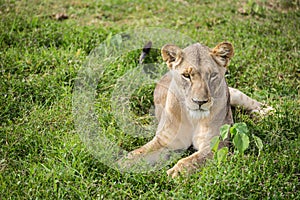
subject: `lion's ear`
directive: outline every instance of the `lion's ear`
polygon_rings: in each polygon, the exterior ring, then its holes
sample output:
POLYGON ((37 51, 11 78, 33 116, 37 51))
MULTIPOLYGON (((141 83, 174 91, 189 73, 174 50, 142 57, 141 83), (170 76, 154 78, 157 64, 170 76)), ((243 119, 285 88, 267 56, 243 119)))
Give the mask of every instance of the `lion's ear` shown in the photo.
POLYGON ((232 44, 228 42, 223 42, 219 44, 213 49, 211 54, 212 56, 218 64, 224 67, 225 67, 229 64, 230 60, 233 57, 234 53, 234 49, 232 44))
POLYGON ((182 51, 178 46, 172 45, 166 44, 168 45, 163 46, 161 50, 162 57, 163 59, 167 64, 170 69, 174 69, 181 63, 183 59, 183 55, 182 51))

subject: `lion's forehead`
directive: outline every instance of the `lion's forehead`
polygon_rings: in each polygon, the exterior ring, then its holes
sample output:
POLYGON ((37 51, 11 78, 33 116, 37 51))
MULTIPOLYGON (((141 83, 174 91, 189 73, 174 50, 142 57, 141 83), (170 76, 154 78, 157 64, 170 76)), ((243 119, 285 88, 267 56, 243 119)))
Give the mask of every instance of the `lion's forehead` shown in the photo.
POLYGON ((191 67, 191 66, 195 68, 203 68, 204 70, 208 68, 213 67, 215 66, 213 62, 214 62, 210 54, 210 49, 206 46, 203 45, 199 43, 198 43, 191 45, 183 49, 184 57, 184 67, 191 67))
POLYGON ((203 68, 205 67, 199 68, 189 67, 185 67, 184 69, 183 67, 183 71, 182 73, 190 74, 194 77, 208 78, 209 76, 209 74, 213 73, 213 70, 209 68, 203 68))

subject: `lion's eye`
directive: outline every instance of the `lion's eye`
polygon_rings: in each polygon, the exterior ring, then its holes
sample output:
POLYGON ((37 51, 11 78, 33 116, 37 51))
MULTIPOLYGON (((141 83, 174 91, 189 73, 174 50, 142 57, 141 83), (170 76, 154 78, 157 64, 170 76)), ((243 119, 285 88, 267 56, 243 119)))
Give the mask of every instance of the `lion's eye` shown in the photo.
POLYGON ((186 73, 183 73, 182 76, 186 79, 191 79, 190 74, 186 73))

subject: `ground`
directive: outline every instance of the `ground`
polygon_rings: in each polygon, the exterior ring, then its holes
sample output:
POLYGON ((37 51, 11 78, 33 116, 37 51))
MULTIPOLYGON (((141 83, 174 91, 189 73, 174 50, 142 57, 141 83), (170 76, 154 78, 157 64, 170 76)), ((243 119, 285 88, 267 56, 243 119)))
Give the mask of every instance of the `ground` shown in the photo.
MULTIPOLYGON (((79 1, 75 0, 65 1, 18 1, 0 0, 0 94, 0 187, 1 199, 147 199, 297 199, 300 195, 299 174, 300 92, 299 94, 300 76, 299 58, 300 54, 300 16, 298 0, 246 1, 225 0, 199 2, 179 0, 169 1, 79 1), (230 154, 220 166, 213 160, 209 161, 191 176, 174 179, 167 177, 166 171, 170 166, 148 173, 122 173, 106 165, 88 149, 76 130, 75 117, 72 113, 72 99, 77 73, 85 63, 90 52, 101 44, 107 38, 124 31, 142 27, 157 27, 175 30, 211 47, 222 41, 231 41, 235 47, 235 56, 230 64, 227 79, 229 85, 239 89, 254 98, 270 105, 277 110, 273 115, 260 119, 252 119, 239 108, 234 111, 235 122, 245 122, 251 132, 262 139, 265 148, 259 153, 253 142, 243 156, 230 154)), ((117 123, 117 117, 113 115, 110 100, 118 79, 128 71, 134 69, 138 65, 139 50, 121 56, 103 72, 101 82, 97 84, 96 111, 100 126, 109 139, 128 151, 136 148, 145 143, 149 138, 134 137, 124 133, 117 123)), ((137 117, 137 121, 141 120, 152 104, 153 84, 136 89, 132 97, 130 106, 137 117)), ((159 53, 154 51, 150 59, 159 60, 159 53)))

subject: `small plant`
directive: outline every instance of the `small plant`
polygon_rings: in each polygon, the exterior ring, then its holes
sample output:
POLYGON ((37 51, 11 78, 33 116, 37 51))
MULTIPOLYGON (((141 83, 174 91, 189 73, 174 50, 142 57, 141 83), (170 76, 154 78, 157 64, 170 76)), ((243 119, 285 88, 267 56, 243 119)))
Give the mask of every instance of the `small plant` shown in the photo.
MULTIPOLYGON (((214 136, 212 140, 210 145, 212 150, 214 154, 214 159, 217 160, 218 164, 219 164, 226 159, 228 152, 228 147, 224 147, 220 149, 219 148, 219 144, 221 141, 225 141, 228 137, 229 132, 234 146, 234 149, 235 153, 243 155, 245 151, 249 146, 249 131, 246 124, 244 123, 235 123, 231 128, 231 126, 227 124, 223 125, 220 129, 220 136, 214 136)), ((259 150, 259 155, 262 148, 263 150, 263 145, 262 140, 258 137, 252 134, 251 136, 259 150)))

